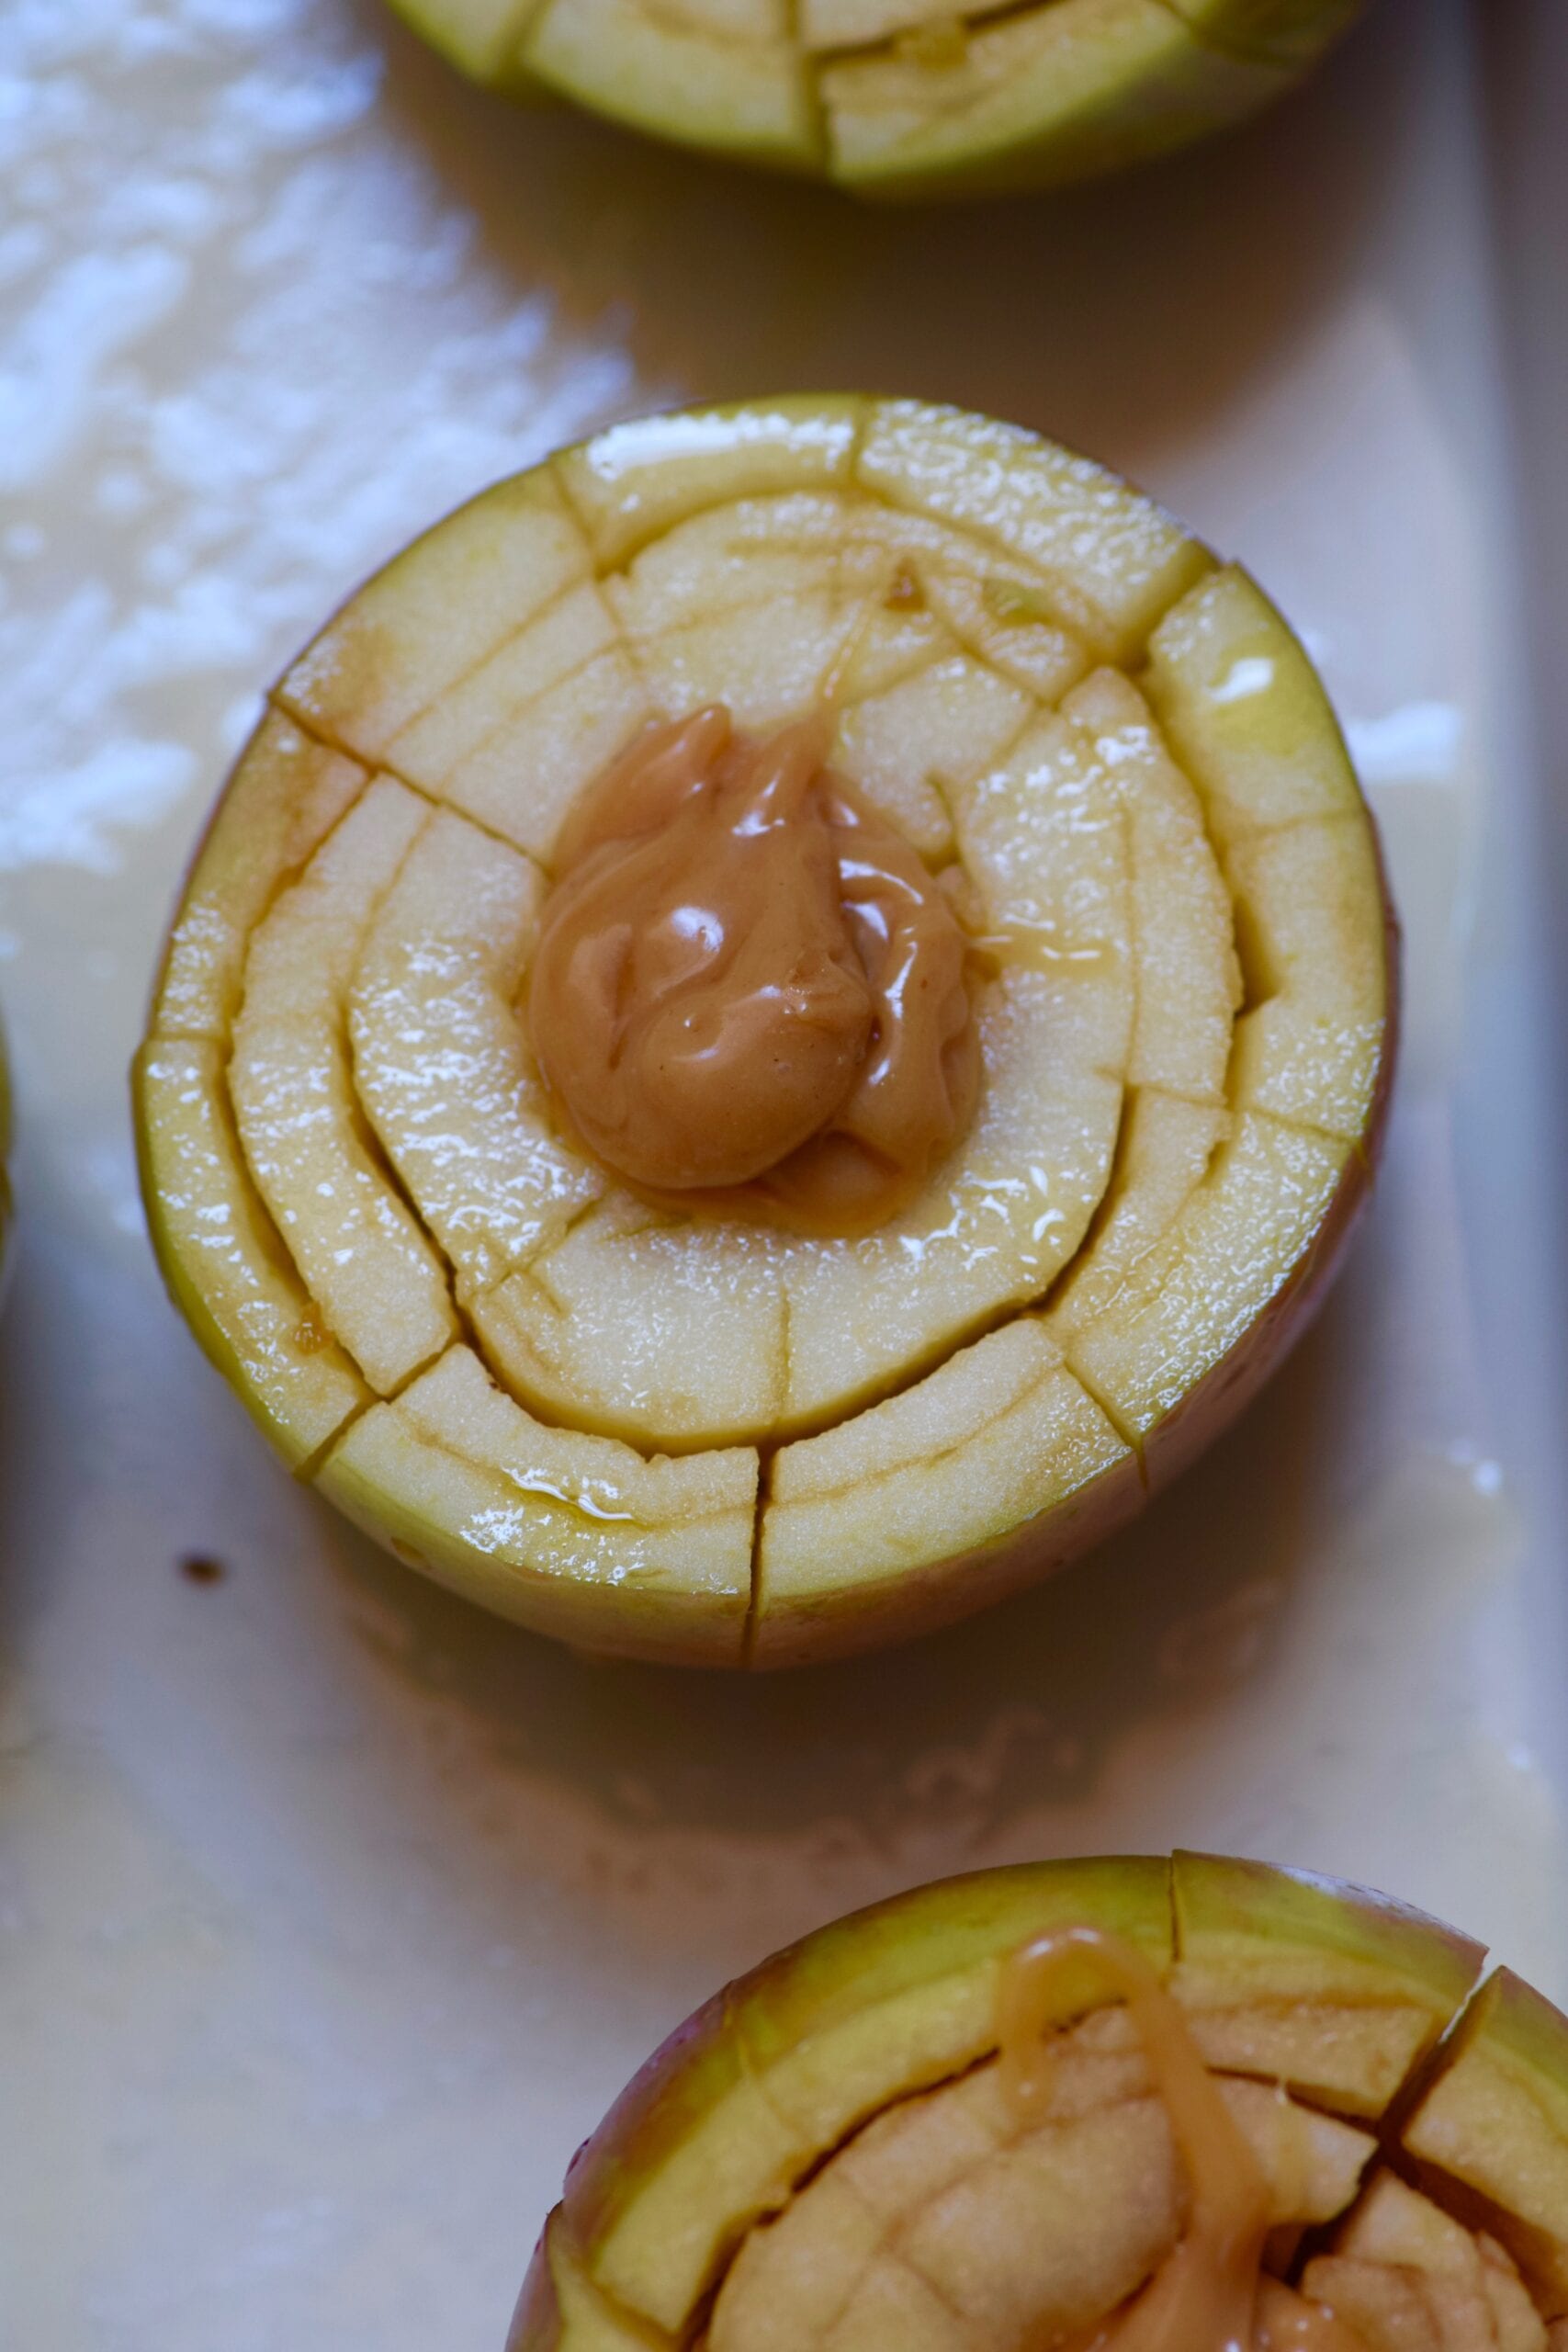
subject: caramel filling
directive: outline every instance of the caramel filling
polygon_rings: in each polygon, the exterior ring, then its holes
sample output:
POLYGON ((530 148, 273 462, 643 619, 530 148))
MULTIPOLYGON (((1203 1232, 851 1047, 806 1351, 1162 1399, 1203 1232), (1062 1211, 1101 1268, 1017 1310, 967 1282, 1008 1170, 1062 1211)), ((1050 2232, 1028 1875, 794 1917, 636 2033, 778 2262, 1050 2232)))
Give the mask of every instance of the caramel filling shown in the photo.
POLYGON ((1157 2094, 1164 2104, 1188 2185, 1187 2229, 1163 2264, 1136 2296, 1089 2333, 1070 2352, 1365 2352, 1359 2338, 1325 2308, 1262 2271, 1270 2221, 1270 2194, 1256 2157, 1233 2119, 1177 2005, 1143 1957, 1113 1934, 1076 1927, 1041 1939, 1014 1954, 1003 1968, 998 1992, 999 2066, 1004 2095, 1022 2122, 1041 2113, 1050 2077, 1050 2032, 1070 2005, 1106 1990, 1124 2000, 1145 2046, 1157 2094))
POLYGON ((570 1129, 604 1165, 648 1195, 820 1233, 865 1231, 896 1213, 968 1122, 980 1078, 967 941, 946 895, 895 827, 825 766, 829 721, 814 717, 760 742, 737 734, 723 706, 648 729, 581 798, 566 821, 535 956, 527 1009, 536 1056, 570 1129))

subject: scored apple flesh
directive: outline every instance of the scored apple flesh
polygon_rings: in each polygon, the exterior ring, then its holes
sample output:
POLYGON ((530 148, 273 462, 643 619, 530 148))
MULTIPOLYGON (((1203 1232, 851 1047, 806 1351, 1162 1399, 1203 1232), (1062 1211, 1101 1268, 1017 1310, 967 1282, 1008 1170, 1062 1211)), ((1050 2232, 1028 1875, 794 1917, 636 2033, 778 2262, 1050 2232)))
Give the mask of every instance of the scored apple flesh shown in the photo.
POLYGON ((1334 2240, 1333 2250, 1307 2261, 1301 2278, 1303 2293, 1334 2312, 1369 2352, 1447 2352, 1461 2344, 1495 2346, 1496 2352, 1547 2352, 1548 2333, 1544 2319, 1506 2251, 1490 2233, 1469 2229, 1391 2173, 1382 2173, 1334 2240))
POLYGON ((559 94, 633 128, 687 145, 789 172, 826 175, 866 197, 919 198, 1048 186, 1108 172, 1172 149, 1247 117, 1283 95, 1350 25, 1361 0, 1036 0, 1021 8, 996 0, 394 0, 411 24, 468 74, 513 94, 559 94))
POLYGON ((360 1137, 343 1031, 343 1005, 378 903, 430 818, 426 803, 389 777, 371 786, 258 925, 249 945, 244 999, 235 1021, 229 1080, 242 1141, 258 1189, 325 1320, 379 1394, 400 1385, 457 1336, 443 1264, 420 1223, 389 1183, 360 1137))
POLYGON ((1518 2261, 1543 2308, 1559 2324, 1568 2323, 1568 2018, 1510 1971, 1501 1968, 1489 1978, 1443 2050, 1444 2062, 1414 2112, 1404 2133, 1404 2147, 1427 2177, 1461 2182, 1489 2227, 1518 2261))
POLYGON ((459 510, 362 588, 287 674, 221 800, 176 917, 136 1076, 139 1143, 152 1234, 176 1301, 285 1456, 400 1552, 502 1611, 595 1648, 710 1663, 786 1665, 921 1631, 995 1599, 1099 1539, 1209 1439, 1277 1362, 1342 1244, 1374 1157, 1393 1058, 1393 959, 1374 834, 1321 688, 1291 633, 1252 583, 1105 471, 1016 428, 910 401, 822 398, 756 403, 622 425, 459 510), (830 762, 928 862, 974 937, 982 1087, 974 1120, 912 1203, 877 1232, 829 1239, 649 1203, 588 1159, 561 1131, 519 1012, 562 818, 641 726, 718 700, 757 735, 829 708, 830 762), (637 1497, 596 1521, 571 1503, 606 1479, 637 1497))
POLYGON ((452 1270, 460 1299, 479 1295, 555 1244, 604 1188, 602 1176, 563 1148, 555 1132, 517 1001, 528 969, 545 885, 539 868, 517 851, 445 810, 434 817, 409 852, 365 939, 347 998, 356 1089, 369 1124, 452 1270))
POLYGON ((998 2068, 998 1985, 1012 1953, 1065 1926, 1111 1931, 1163 1977, 1268 2188, 1264 2266, 1371 2352, 1545 2352, 1562 2300, 1550 2264, 1560 2248, 1568 2024, 1536 1996, 1477 1984, 1482 1948, 1400 1905, 1339 1883, 1224 1859, 1179 1854, 1169 1862, 1127 1858, 1016 1867, 926 1888, 833 1925, 730 1986, 670 2039, 575 2157, 518 2303, 511 2352, 700 2344, 713 2352, 955 2352, 1087 2340, 1156 2273, 1186 2231, 1193 2190, 1130 2013, 1100 1993, 1058 1986, 1045 2105, 1021 2117, 998 2068), (1445 2161, 1417 2157, 1425 2114, 1448 2095, 1445 2161), (1452 2087, 1483 2050, 1491 2088, 1452 2087), (1511 2108, 1495 2091, 1500 2065, 1517 2088, 1511 2108))
MULTIPOLYGON (((1143 2286, 1181 2235, 1184 2182, 1166 2115, 1123 2010, 1100 2010, 1068 2031, 1054 2053, 1050 2098, 1043 2121, 1021 2126, 1008 2107, 994 2060, 948 2085, 886 2108, 815 2174, 777 2218, 751 2231, 724 2278, 708 2331, 710 2352, 784 2352, 785 2344, 831 2346, 836 2352, 900 2342, 910 2352, 975 2352, 1083 2335, 1143 2286)), ((1376 2143, 1364 2132, 1283 2099, 1272 2086, 1229 2078, 1222 2093, 1269 2186, 1271 2225, 1290 2229, 1331 2221, 1350 2203, 1376 2143)))
POLYGON ((605 1652, 685 1663, 728 1663, 739 1648, 750 1596, 750 1554, 760 1467, 754 1451, 739 1448, 650 1461, 616 1442, 540 1424, 498 1390, 471 1351, 457 1345, 398 1396, 358 1417, 317 1473, 320 1488, 353 1518, 423 1569, 497 1611, 568 1641, 605 1652))

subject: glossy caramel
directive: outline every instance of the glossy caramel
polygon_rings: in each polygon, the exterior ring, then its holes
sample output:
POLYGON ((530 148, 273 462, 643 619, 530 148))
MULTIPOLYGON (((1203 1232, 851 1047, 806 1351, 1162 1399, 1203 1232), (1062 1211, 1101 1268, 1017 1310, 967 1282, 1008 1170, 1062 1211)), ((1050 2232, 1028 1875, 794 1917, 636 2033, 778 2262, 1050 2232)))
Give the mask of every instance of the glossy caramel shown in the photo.
POLYGON ((1172 2251, 1138 2294, 1086 2335, 1070 2352, 1365 2352, 1360 2339, 1329 2312, 1262 2271, 1271 2212, 1268 2184, 1175 2002, 1145 1960, 1114 1934, 1087 1927, 1064 1929, 1025 1946, 1004 1964, 998 1993, 999 2060, 1004 2094, 1021 2122, 1040 2115, 1050 2086, 1050 2032, 1069 2005, 1088 1990, 1122 1998, 1134 2019, 1167 2114, 1188 2187, 1187 2224, 1172 2251))
POLYGON ((893 825, 826 766, 829 720, 813 717, 760 741, 739 735, 721 705, 647 730, 578 802, 556 847, 556 882, 543 911, 527 1012, 536 1055, 570 1128, 609 1170, 651 1195, 823 1233, 863 1231, 891 1216, 966 1125, 978 1087, 979 1057, 971 1002, 971 950, 950 899, 893 825))

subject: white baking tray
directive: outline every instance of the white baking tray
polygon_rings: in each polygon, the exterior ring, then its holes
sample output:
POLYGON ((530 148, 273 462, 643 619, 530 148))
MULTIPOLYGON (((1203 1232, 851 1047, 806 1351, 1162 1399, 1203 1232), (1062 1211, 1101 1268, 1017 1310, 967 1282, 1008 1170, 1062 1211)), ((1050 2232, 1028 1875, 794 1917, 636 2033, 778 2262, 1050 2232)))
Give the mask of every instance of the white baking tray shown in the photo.
POLYGON ((1565 714, 1562 624, 1568 532, 1563 447, 1566 25, 1560 0, 1384 0, 1310 92, 1244 136, 1134 182, 1053 203, 897 218, 702 166, 565 116, 519 116, 459 85, 365 0, 7 0, 0 17, 0 973, 19 1078, 21 1240, 4 1330, 0 1702, 0 2346, 46 2352, 496 2352, 530 2243, 570 2153, 635 2063, 718 1979, 830 1914, 934 1873, 1021 1855, 1197 1843, 1363 1876, 1465 1923, 1560 1997, 1567 1992, 1562 962, 1565 714), (136 1199, 124 1080, 159 934, 190 842, 264 681, 365 570, 469 490, 615 414, 683 397, 846 384, 942 396, 1042 426, 1139 477, 1269 584, 1323 662, 1384 826, 1407 931, 1408 1048, 1372 1220, 1321 1324, 1247 1420, 1133 1532, 1037 1596, 910 1651, 761 1685, 585 1663, 487 1619, 383 1559, 277 1467, 162 1297, 136 1199))

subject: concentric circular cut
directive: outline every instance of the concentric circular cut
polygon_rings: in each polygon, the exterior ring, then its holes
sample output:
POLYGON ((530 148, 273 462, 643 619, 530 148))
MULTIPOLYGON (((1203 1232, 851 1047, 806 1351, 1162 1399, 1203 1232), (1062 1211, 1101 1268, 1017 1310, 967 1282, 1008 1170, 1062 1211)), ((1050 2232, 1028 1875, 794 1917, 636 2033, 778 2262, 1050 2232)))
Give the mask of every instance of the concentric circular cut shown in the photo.
POLYGON ((682 144, 790 172, 826 176, 864 197, 900 198, 987 193, 1054 185, 1102 174, 1187 143, 1263 108, 1307 72, 1358 16, 1362 0, 1025 0, 956 6, 942 0, 392 0, 410 23, 465 73, 516 96, 560 96, 638 130, 682 144))
POLYGON ((293 1465, 398 1550, 504 1612, 585 1645, 699 1663, 779 1665, 897 1637, 972 1610, 1094 1541, 1202 1444, 1264 1377, 1328 1267, 1365 1186, 1391 1070, 1393 980, 1376 842, 1331 714, 1301 649, 1255 586, 1113 477, 1021 431, 917 402, 786 400, 623 425, 461 509, 371 581, 290 670, 228 786, 177 915, 136 1079, 145 1189, 164 1272, 200 1338, 293 1465), (720 704, 754 738, 826 713, 831 766, 937 876, 975 940, 980 1094, 967 1128, 911 1203, 872 1233, 833 1238, 649 1202, 570 1142, 539 1076, 525 1012, 533 946, 564 819, 644 726, 720 704))
POLYGON ((1382 1895, 1252 1862, 1180 1854, 1030 1864, 931 1885, 825 1928, 727 1988, 668 2040, 577 2154, 536 2252, 513 2323, 510 2352, 1031 2352, 1041 2346, 1243 2346, 1262 2352, 1557 2352, 1568 2335, 1568 2020, 1506 1969, 1479 1982, 1483 1948, 1382 1895))

